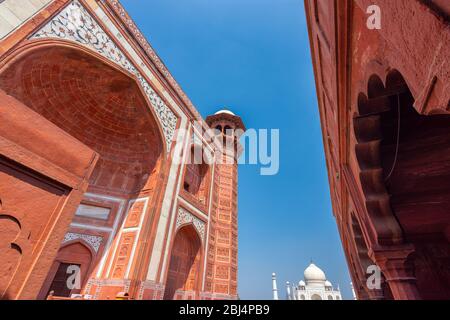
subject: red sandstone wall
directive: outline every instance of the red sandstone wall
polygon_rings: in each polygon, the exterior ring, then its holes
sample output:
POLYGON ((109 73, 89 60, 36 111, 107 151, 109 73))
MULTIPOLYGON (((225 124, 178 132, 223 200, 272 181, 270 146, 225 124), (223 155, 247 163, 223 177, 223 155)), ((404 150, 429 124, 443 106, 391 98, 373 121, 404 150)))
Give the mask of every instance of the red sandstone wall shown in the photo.
MULTIPOLYGON (((316 83, 333 206, 355 288, 360 298, 389 298, 389 292, 368 292, 364 289, 366 280, 365 267, 386 254, 375 255, 374 251, 380 250, 380 241, 385 233, 395 234, 396 240, 401 242, 401 230, 393 217, 377 226, 367 213, 365 194, 368 190, 363 188, 360 178, 361 169, 355 151, 357 143, 354 132, 353 119, 358 113, 358 98, 361 93, 367 94, 369 78, 374 73, 385 82, 388 73, 394 69, 399 71, 404 78, 415 100, 414 106, 418 112, 424 114, 450 112, 450 99, 448 54, 450 50, 450 34, 448 30, 448 6, 441 1, 414 1, 407 0, 391 1, 341 1, 305 0, 316 83), (366 25, 367 17, 366 8, 374 3, 381 8, 381 30, 369 30, 366 25)), ((417 298, 417 295, 396 291, 395 297, 417 298)), ((410 251, 405 247, 392 249, 402 255, 410 251)))

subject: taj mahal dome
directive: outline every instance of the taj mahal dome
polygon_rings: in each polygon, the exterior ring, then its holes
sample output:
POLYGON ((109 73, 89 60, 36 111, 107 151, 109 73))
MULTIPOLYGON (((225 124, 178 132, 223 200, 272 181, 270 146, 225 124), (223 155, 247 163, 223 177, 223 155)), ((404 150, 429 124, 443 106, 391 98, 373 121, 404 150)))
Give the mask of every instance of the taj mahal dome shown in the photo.
MULTIPOLYGON (((331 282, 326 277, 325 273, 317 266, 311 262, 309 266, 304 271, 304 280, 300 280, 296 286, 295 283, 286 282, 286 300, 342 300, 341 293, 339 287, 334 288, 331 282)), ((273 297, 274 300, 279 300, 276 275, 274 272, 272 275, 273 297)))

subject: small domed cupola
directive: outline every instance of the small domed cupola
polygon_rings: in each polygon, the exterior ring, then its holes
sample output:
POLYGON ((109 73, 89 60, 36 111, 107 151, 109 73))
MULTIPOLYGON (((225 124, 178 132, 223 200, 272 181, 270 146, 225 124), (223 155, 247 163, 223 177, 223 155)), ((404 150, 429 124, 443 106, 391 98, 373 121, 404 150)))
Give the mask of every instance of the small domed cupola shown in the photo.
POLYGON ((234 130, 240 129, 244 132, 246 130, 241 118, 231 111, 227 109, 222 109, 218 111, 213 115, 209 116, 206 119, 207 124, 213 129, 220 131, 224 135, 234 135, 234 130))

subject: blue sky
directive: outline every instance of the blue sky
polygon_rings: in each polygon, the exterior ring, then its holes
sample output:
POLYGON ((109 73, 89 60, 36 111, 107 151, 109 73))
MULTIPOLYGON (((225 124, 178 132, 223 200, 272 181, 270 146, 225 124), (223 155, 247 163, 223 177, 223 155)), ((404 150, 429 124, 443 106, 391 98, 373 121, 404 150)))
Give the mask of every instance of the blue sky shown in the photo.
POLYGON ((285 281, 300 281, 311 259, 326 272, 328 279, 335 285, 339 283, 345 299, 351 298, 348 272, 334 218, 332 214, 316 96, 303 3, 299 0, 121 0, 124 6, 204 118, 225 106, 240 116, 248 128, 280 129, 280 172, 274 176, 260 176, 258 166, 241 165, 239 169, 239 294, 242 299, 271 299, 271 273, 276 271, 282 299, 285 297, 284 285, 285 281))

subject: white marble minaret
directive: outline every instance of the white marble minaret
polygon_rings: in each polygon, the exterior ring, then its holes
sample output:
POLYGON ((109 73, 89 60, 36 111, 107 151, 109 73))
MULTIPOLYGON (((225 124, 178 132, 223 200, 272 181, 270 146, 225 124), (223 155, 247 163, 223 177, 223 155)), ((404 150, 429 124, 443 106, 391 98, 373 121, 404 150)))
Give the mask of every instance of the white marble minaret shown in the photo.
POLYGON ((276 275, 274 272, 272 275, 273 297, 273 300, 279 300, 278 293, 276 277, 276 275))

